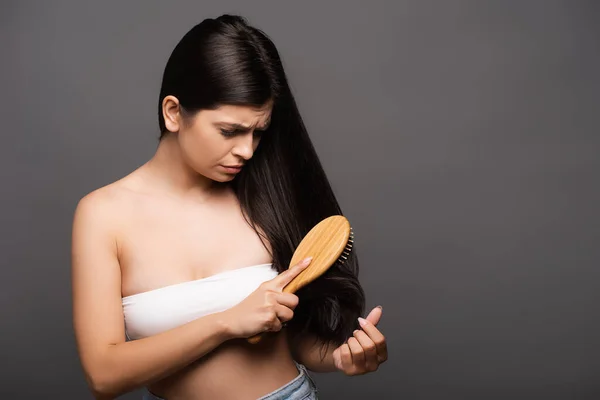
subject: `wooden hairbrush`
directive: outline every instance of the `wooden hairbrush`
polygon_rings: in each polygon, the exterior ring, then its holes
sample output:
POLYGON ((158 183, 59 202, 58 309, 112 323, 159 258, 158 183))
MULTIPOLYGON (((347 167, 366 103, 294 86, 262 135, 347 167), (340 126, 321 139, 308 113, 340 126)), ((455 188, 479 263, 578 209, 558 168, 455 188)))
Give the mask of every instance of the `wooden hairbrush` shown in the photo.
MULTIPOLYGON (((301 272, 284 287, 282 292, 287 293, 294 293, 301 288, 318 278, 326 271, 337 261, 344 263, 352 250, 354 235, 348 220, 344 216, 338 215, 334 215, 322 220, 309 231, 299 244, 292 257, 288 268, 291 268, 307 257, 312 256, 311 264, 301 272)), ((262 339, 263 332, 246 339, 253 344, 257 343, 262 339)))

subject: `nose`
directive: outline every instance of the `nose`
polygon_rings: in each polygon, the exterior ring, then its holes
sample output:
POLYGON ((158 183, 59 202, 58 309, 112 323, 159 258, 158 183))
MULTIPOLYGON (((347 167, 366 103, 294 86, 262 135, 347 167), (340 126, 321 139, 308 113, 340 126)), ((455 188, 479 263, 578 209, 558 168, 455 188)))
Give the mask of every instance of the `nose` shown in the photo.
POLYGON ((253 155, 254 149, 254 142, 255 138, 254 137, 253 132, 248 133, 250 134, 240 135, 234 146, 232 153, 237 156, 242 157, 246 161, 250 159, 253 155))

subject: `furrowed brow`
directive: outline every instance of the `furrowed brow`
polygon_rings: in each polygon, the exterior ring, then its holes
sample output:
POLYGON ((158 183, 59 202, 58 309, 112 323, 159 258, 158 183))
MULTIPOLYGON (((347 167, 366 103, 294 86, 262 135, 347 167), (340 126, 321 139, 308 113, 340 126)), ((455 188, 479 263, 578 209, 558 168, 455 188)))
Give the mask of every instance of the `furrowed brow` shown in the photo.
MULTIPOLYGON (((227 122, 222 122, 219 124, 225 125, 233 129, 241 131, 247 131, 253 128, 255 126, 248 126, 240 124, 227 122)), ((256 129, 260 130, 266 130, 269 126, 271 122, 270 118, 263 127, 259 128, 256 129)))

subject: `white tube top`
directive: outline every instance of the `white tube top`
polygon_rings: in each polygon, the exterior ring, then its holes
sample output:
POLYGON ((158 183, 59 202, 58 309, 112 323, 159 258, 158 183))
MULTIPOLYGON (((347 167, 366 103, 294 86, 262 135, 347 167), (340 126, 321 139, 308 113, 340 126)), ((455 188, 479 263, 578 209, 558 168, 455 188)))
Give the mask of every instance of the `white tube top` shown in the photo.
POLYGON ((175 284, 128 296, 122 298, 123 309, 127 339, 137 339, 160 333, 181 325, 203 316, 228 309, 239 303, 260 286, 260 284, 277 276, 278 272, 272 268, 272 263, 244 267, 226 271, 201 279, 175 284))

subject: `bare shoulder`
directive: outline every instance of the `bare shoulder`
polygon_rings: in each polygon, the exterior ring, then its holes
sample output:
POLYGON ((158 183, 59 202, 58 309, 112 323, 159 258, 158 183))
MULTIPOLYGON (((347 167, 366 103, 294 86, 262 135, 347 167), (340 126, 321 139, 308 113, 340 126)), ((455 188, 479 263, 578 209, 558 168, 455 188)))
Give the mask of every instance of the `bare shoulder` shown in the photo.
POLYGON ((123 220, 123 218, 131 208, 132 192, 128 187, 128 180, 129 176, 94 190, 84 196, 78 201, 74 214, 74 224, 81 223, 91 223, 100 225, 116 233, 118 229, 118 222, 123 220))

